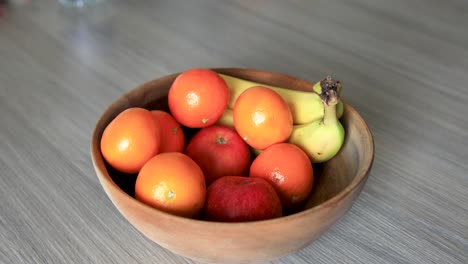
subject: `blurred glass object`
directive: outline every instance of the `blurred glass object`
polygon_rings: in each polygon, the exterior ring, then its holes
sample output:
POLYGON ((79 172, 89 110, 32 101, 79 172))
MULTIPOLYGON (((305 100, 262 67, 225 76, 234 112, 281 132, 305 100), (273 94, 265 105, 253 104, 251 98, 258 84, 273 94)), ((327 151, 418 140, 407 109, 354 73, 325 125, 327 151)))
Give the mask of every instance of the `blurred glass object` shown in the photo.
POLYGON ((83 7, 92 5, 96 4, 102 0, 59 0, 60 3, 66 6, 75 7, 83 7))

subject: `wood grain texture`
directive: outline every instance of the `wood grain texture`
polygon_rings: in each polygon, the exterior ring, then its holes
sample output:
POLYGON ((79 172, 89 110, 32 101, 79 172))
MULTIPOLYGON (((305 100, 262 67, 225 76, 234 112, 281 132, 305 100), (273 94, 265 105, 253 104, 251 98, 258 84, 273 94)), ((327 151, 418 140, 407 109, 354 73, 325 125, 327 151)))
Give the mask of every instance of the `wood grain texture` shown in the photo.
POLYGON ((370 176, 357 202, 342 220, 321 238, 298 253, 272 263, 468 263, 468 247, 468 89, 468 3, 462 0, 438 1, 333 0, 329 1, 223 1, 205 0, 141 1, 105 0, 99 5, 79 10, 64 8, 54 0, 43 0, 24 5, 11 4, 0 18, 0 263, 196 263, 166 251, 143 236, 120 215, 100 187, 90 159, 89 146, 92 130, 102 111, 121 94, 149 80, 193 67, 244 67, 279 72, 309 80, 317 80, 330 73, 343 82, 343 98, 360 112, 372 130, 375 142, 375 160, 370 176))

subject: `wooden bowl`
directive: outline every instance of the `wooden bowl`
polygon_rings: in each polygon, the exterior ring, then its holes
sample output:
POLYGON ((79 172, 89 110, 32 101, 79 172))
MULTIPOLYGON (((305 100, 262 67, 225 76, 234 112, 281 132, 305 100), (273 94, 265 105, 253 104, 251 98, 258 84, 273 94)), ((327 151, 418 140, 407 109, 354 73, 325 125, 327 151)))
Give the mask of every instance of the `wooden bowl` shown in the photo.
MULTIPOLYGON (((275 259, 295 252, 310 244, 340 219, 352 205, 365 183, 373 162, 374 152, 373 138, 369 129, 365 122, 355 109, 345 103, 341 120, 346 132, 344 145, 338 154, 331 160, 321 165, 315 165, 315 185, 311 195, 301 208, 280 218, 262 221, 238 223, 229 223, 211 222, 175 216, 150 207, 133 198, 133 191, 136 175, 125 175, 117 172, 107 165, 100 152, 100 140, 104 129, 117 114, 130 107, 139 107, 168 110, 167 99, 168 90, 178 74, 173 74, 146 83, 125 94, 108 107, 98 121, 92 136, 91 147, 92 160, 98 177, 103 188, 113 203, 126 219, 142 233, 161 246, 177 254, 202 262, 230 263, 251 263, 275 259)), ((247 69, 218 68, 214 71, 261 83, 299 90, 310 89, 311 83, 277 73, 247 69)))

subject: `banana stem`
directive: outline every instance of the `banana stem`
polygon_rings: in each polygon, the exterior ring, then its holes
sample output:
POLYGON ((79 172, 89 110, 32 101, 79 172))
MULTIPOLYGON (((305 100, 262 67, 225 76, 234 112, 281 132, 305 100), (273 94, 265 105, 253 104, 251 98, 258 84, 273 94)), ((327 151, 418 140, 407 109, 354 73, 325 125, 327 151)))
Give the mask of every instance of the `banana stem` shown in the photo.
POLYGON ((326 125, 330 125, 334 124, 339 121, 336 115, 337 110, 336 107, 339 101, 341 86, 341 82, 333 80, 330 75, 326 77, 326 78, 314 85, 314 91, 319 94, 324 106, 324 114, 323 123, 326 125))
POLYGON ((332 125, 339 121, 338 120, 336 113, 336 104, 325 104, 324 102, 324 116, 323 121, 324 125, 332 125))

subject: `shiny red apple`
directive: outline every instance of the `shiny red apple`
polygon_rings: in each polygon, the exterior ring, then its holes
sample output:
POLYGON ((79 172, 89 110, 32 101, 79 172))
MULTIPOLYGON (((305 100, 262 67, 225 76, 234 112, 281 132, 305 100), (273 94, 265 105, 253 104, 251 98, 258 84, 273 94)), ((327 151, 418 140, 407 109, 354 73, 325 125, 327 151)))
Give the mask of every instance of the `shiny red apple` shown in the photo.
POLYGON ((185 153, 199 165, 204 173, 207 186, 220 177, 228 175, 247 175, 251 161, 250 152, 249 147, 236 131, 229 127, 221 125, 214 125, 209 127, 203 128, 196 133, 190 140, 186 148, 185 153))
POLYGON ((216 180, 208 187, 207 191, 205 204, 202 215, 203 220, 223 222, 237 222, 254 221, 270 219, 282 216, 282 207, 280 199, 275 190, 269 182, 262 178, 254 177, 232 176, 225 176, 216 180))

